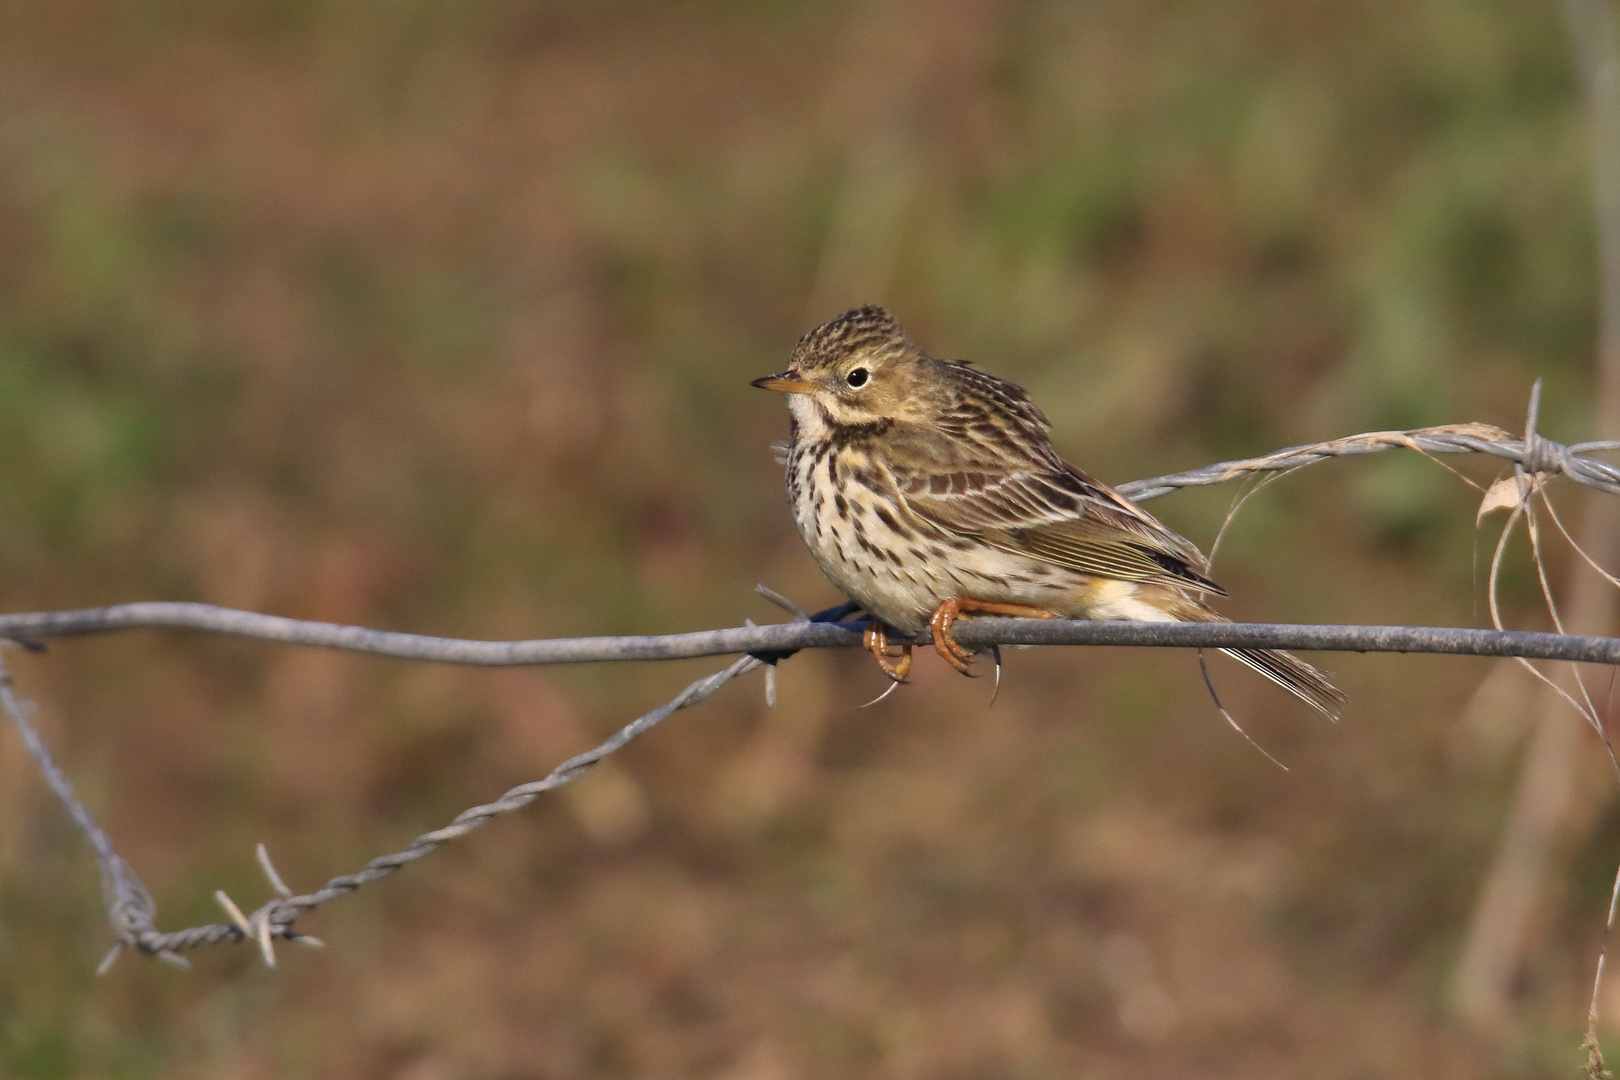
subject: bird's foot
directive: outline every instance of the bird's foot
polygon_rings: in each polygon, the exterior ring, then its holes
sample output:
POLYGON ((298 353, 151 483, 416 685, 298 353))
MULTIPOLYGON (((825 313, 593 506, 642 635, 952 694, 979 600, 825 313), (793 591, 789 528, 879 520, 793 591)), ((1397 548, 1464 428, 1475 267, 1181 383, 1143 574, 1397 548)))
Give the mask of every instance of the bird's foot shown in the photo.
POLYGON ((912 666, 912 648, 910 644, 891 646, 887 637, 888 628, 886 624, 875 618, 868 620, 863 636, 863 645, 877 660, 884 673, 896 684, 905 682, 912 666))
POLYGON ((1023 604, 987 601, 969 597, 953 597, 941 602, 930 619, 930 628, 935 649, 948 664, 963 674, 973 676, 969 662, 973 654, 955 641, 951 631, 952 626, 960 615, 974 612, 1026 618, 1053 619, 1057 615, 1046 609, 1023 604))

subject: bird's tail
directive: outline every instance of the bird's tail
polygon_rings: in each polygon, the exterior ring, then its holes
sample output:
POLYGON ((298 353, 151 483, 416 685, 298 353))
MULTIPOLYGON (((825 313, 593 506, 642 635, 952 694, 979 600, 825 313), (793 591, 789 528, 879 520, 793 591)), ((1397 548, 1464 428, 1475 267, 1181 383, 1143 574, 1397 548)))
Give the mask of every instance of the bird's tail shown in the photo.
MULTIPOLYGON (((1346 701, 1345 695, 1318 669, 1285 651, 1268 649, 1236 648, 1220 650, 1269 679, 1330 720, 1338 720, 1346 701)), ((1229 620, 1209 608, 1199 599, 1189 597, 1172 612, 1181 621, 1224 622, 1229 620)))
POLYGON ((1316 668, 1285 651, 1262 649, 1223 649, 1221 651, 1239 661, 1277 684, 1330 720, 1338 720, 1346 700, 1345 695, 1316 668))

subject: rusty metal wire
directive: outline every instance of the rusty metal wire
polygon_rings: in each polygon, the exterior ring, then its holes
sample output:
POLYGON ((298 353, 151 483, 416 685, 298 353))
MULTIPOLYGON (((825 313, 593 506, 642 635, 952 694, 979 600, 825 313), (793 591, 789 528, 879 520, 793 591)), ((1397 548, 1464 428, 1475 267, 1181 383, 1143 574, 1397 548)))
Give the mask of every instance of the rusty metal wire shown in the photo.
MULTIPOLYGON (((100 867, 108 918, 118 942, 101 966, 104 972, 125 948, 183 965, 182 951, 211 943, 255 941, 268 964, 274 964, 273 939, 319 944, 293 927, 305 912, 394 872, 493 819, 526 806, 541 794, 568 783, 675 712, 704 701, 733 678, 762 666, 767 668, 767 697, 774 697, 774 665, 800 649, 859 645, 862 624, 841 621, 857 609, 849 603, 810 616, 762 586, 760 592, 792 614, 791 622, 677 634, 500 642, 442 638, 278 617, 203 604, 148 602, 78 610, 0 615, 0 637, 30 645, 42 638, 144 628, 187 629, 409 659, 480 665, 510 665, 670 659, 745 653, 726 667, 693 682, 672 700, 632 720, 596 747, 562 763, 541 779, 515 787, 492 802, 467 809, 442 828, 421 835, 398 852, 377 857, 356 872, 335 877, 310 894, 295 895, 281 880, 261 845, 258 858, 276 896, 247 915, 224 893, 215 893, 230 921, 166 933, 156 930, 153 899, 76 796, 29 719, 30 706, 17 695, 0 661, 0 709, 11 719, 55 794, 90 841, 100 867)), ((1246 647, 1511 656, 1620 664, 1620 639, 1468 628, 1210 623, 1193 624, 981 619, 960 622, 955 636, 963 645, 1068 644, 1186 647, 1246 647)), ((1123 485, 1118 490, 1139 502, 1184 487, 1214 484, 1257 473, 1285 471, 1333 458, 1404 448, 1426 453, 1483 453, 1510 461, 1527 474, 1561 475, 1586 486, 1620 495, 1620 469, 1589 454, 1620 447, 1610 442, 1565 446, 1535 434, 1533 421, 1523 437, 1480 423, 1358 435, 1123 485)))

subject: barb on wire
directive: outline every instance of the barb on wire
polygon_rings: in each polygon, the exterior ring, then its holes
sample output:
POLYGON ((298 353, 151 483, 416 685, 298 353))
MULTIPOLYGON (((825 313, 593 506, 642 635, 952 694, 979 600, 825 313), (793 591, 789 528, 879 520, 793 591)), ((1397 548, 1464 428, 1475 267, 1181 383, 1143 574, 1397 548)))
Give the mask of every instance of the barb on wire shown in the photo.
MULTIPOLYGON (((445 843, 468 834, 494 818, 523 808, 542 794, 578 779, 599 762, 677 711, 702 702, 730 680, 759 666, 761 661, 745 656, 689 685, 671 701, 634 719, 594 748, 565 761, 540 780, 514 787, 492 802, 467 809, 442 828, 420 835, 399 852, 375 858, 355 873, 336 876, 310 894, 274 898, 253 913, 225 924, 215 924, 151 937, 135 944, 142 952, 163 951, 174 952, 220 941, 280 938, 296 940, 303 936, 293 930, 293 922, 305 912, 397 871, 409 863, 426 856, 445 843)), ((265 944, 267 962, 273 963, 265 944)))
MULTIPOLYGON (((702 702, 730 680, 761 666, 772 676, 776 664, 801 649, 858 646, 864 623, 843 621, 859 609, 851 602, 809 616, 791 601, 760 585, 758 593, 790 614, 792 621, 681 634, 516 641, 478 641, 417 635, 279 617, 203 604, 148 602, 80 610, 0 615, 0 636, 38 650, 37 639, 141 628, 180 628, 411 659, 479 665, 509 665, 671 659, 743 653, 729 665, 690 684, 675 698, 627 723, 599 745, 558 765, 540 780, 514 787, 492 802, 468 809, 442 828, 423 834, 396 853, 377 857, 357 872, 334 877, 312 893, 293 895, 259 844, 258 859, 275 896, 248 914, 223 892, 215 894, 229 921, 167 933, 156 930, 154 901, 79 800, 29 720, 29 707, 16 694, 0 661, 0 708, 10 717, 57 797, 92 844, 101 871, 108 916, 118 943, 100 967, 105 972, 124 948, 184 965, 183 951, 210 943, 254 941, 272 967, 276 938, 319 947, 320 941, 293 929, 303 913, 383 877, 579 776, 680 709, 702 702)), ((1109 645, 1442 653, 1551 659, 1620 665, 1620 639, 1475 628, 979 619, 958 624, 956 639, 965 646, 994 649, 1003 644, 1109 645)), ((1184 487, 1214 484, 1245 475, 1285 472, 1331 458, 1406 448, 1425 453, 1486 453, 1509 461, 1535 481, 1558 474, 1606 492, 1620 493, 1620 469, 1588 456, 1585 451, 1620 448, 1609 443, 1564 446, 1536 434, 1532 425, 1522 439, 1482 423, 1393 432, 1374 432, 1124 485, 1118 490, 1137 501, 1184 487)), ((767 701, 775 699, 773 680, 767 682, 767 701)))

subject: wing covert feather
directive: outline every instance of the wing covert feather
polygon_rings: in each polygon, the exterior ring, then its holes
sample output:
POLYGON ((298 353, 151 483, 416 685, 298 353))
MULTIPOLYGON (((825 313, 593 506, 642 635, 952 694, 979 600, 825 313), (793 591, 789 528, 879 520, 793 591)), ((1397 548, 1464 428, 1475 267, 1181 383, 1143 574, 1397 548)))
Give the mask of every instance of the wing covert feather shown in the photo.
POLYGON ((908 439, 892 446, 885 462, 906 505, 916 516, 949 533, 972 536, 992 546, 1086 574, 1123 580, 1159 581, 1216 593, 1224 592, 1206 577, 1207 561, 1198 549, 1115 491, 1055 457, 1029 455, 1019 462, 963 439, 923 439, 924 446, 908 439))

